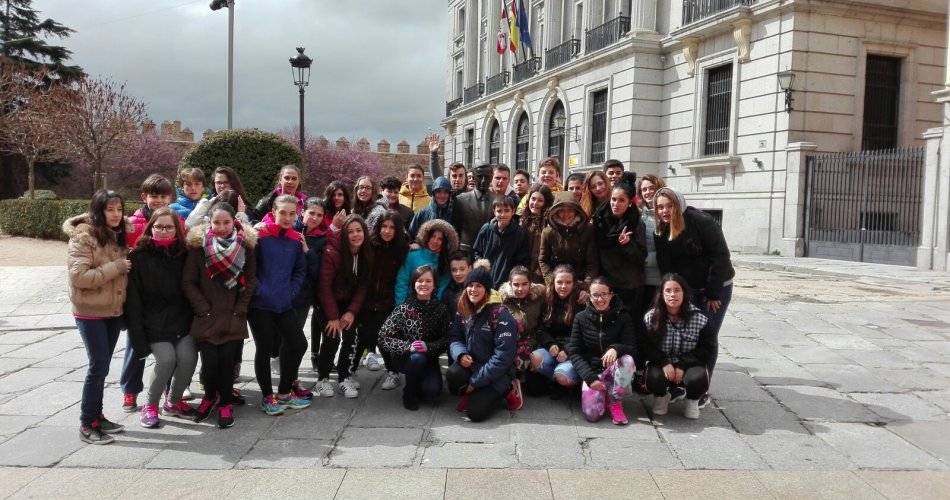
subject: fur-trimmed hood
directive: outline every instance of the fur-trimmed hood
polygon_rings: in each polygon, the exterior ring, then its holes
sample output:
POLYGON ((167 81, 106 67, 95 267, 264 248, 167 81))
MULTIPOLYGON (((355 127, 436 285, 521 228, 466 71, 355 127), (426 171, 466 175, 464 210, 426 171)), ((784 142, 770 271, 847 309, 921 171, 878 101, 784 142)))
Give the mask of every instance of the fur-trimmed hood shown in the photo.
MULTIPOLYGON (((70 238, 78 236, 85 243, 89 243, 98 247, 98 243, 91 233, 92 226, 89 221, 89 213, 84 213, 67 219, 63 222, 62 231, 70 238)), ((133 231, 133 226, 125 221, 127 235, 133 231)))
POLYGON ((554 201, 546 214, 549 226, 561 227, 565 226, 561 222, 557 214, 558 211, 563 208, 571 208, 577 213, 574 222, 570 225, 576 228, 588 223, 589 217, 580 204, 574 200, 574 195, 569 191, 562 191, 554 194, 554 201))
POLYGON ((450 254, 459 248, 459 237, 452 225, 445 221, 440 219, 433 219, 423 224, 420 228, 417 235, 416 241, 422 248, 426 248, 426 243, 433 231, 438 230, 442 231, 448 241, 448 246, 445 251, 450 254))
MULTIPOLYGON (((196 248, 202 248, 204 244, 204 237, 208 229, 208 224, 204 223, 196 226, 189 230, 186 239, 186 244, 189 249, 196 248)), ((244 232, 245 239, 245 243, 248 247, 253 249, 256 245, 258 240, 258 232, 249 224, 243 224, 239 221, 235 219, 235 226, 244 232)))
MULTIPOLYGON (((546 286, 542 284, 535 283, 530 285, 528 294, 525 299, 536 300, 545 297, 546 286)), ((514 295, 509 282, 505 282, 500 286, 498 291, 502 302, 506 302, 510 299, 514 299, 514 295)))

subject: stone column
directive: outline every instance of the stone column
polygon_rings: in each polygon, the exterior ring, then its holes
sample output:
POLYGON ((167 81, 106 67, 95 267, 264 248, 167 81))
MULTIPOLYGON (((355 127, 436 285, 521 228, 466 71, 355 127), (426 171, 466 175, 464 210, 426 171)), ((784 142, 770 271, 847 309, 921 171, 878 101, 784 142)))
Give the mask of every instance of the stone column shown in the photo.
POLYGON ((783 239, 782 256, 802 257, 805 253, 805 241, 804 237, 806 181, 806 157, 817 150, 817 145, 809 142, 790 143, 786 148, 786 161, 785 204, 783 230, 783 239))
POLYGON ((639 33, 656 33, 656 22, 657 0, 633 0, 631 3, 630 21, 631 31, 636 34, 639 33))
POLYGON ((941 204, 940 189, 938 183, 940 168, 940 147, 944 137, 944 131, 943 127, 928 129, 923 135, 926 145, 920 226, 921 230, 920 243, 917 254, 917 269, 922 270, 934 269, 938 266, 937 249, 938 243, 937 236, 940 216, 937 207, 941 204))

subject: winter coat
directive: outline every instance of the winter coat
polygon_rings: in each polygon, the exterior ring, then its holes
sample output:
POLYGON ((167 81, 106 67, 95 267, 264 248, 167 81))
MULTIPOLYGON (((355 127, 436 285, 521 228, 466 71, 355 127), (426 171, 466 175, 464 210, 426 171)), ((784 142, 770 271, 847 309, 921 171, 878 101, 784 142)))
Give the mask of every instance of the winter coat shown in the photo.
POLYGON ((685 302, 690 308, 690 318, 674 322, 667 319, 663 333, 650 330, 654 309, 649 310, 644 317, 645 328, 638 335, 638 347, 641 356, 652 365, 662 367, 671 364, 683 370, 696 366, 708 366, 719 349, 716 333, 710 326, 706 317, 696 306, 685 302))
MULTIPOLYGON (((255 216, 251 220, 255 222, 261 221, 274 222, 272 211, 274 202, 279 196, 283 194, 279 185, 275 190, 261 198, 255 206, 253 211, 255 216)), ((304 192, 298 190, 295 194, 297 201, 297 215, 303 214, 304 201, 308 198, 304 192)))
POLYGON ((186 296, 182 292, 182 277, 186 259, 186 253, 182 251, 179 255, 173 255, 184 242, 173 244, 168 250, 149 244, 143 248, 132 251, 129 257, 132 263, 127 291, 127 297, 124 309, 125 321, 134 352, 143 358, 150 353, 149 344, 160 342, 176 342, 181 338, 189 334, 193 315, 191 306, 186 296))
POLYGON ((449 344, 449 337, 448 333, 451 323, 445 306, 436 300, 420 301, 414 297, 410 297, 406 302, 396 307, 385 321, 379 332, 379 347, 394 356, 400 356, 409 353, 412 342, 416 340, 420 340, 426 343, 426 357, 433 359, 438 359, 442 353, 446 352, 449 344))
POLYGON ((735 272, 731 262, 731 254, 720 227, 711 216, 693 207, 687 207, 683 213, 686 228, 675 240, 669 241, 669 228, 666 224, 661 225, 660 232, 654 239, 659 269, 662 274, 674 272, 683 276, 694 291, 701 291, 708 300, 718 300, 723 285, 734 277, 735 272))
MULTIPOLYGON (((556 298, 553 304, 553 311, 550 322, 542 321, 537 331, 538 346, 549 350, 551 346, 557 345, 560 350, 565 350, 570 339, 573 323, 579 313, 584 310, 584 305, 575 305, 575 311, 571 323, 565 323, 565 309, 566 305, 563 300, 556 298)), ((547 315, 547 309, 545 309, 542 318, 547 315)))
POLYGON ((88 214, 83 214, 66 220, 62 227, 64 233, 70 237, 67 249, 67 259, 69 294, 73 315, 100 318, 120 317, 123 313, 123 306, 126 299, 128 270, 124 261, 128 252, 128 247, 117 242, 114 238, 105 245, 100 245, 92 233, 88 214))
POLYGON ((619 297, 613 296, 609 310, 603 312, 597 311, 590 302, 586 309, 576 315, 567 349, 570 360, 579 377, 589 385, 593 383, 604 369, 601 358, 608 349, 613 348, 617 353, 617 359, 627 354, 635 358, 635 346, 636 342, 633 321, 619 297))
POLYGON ((482 193, 476 190, 463 193, 456 197, 453 209, 453 226, 458 229, 461 249, 470 250, 482 226, 492 220, 494 215, 491 206, 494 195, 490 192, 482 193))
POLYGON ((127 235, 127 242, 129 249, 134 248, 137 241, 142 234, 151 216, 151 212, 147 205, 144 205, 137 210, 127 219, 132 228, 127 235))
POLYGON ((399 216, 403 223, 403 228, 408 228, 409 225, 414 217, 414 213, 412 209, 398 202, 394 207, 390 207, 388 201, 385 197, 381 197, 378 201, 377 204, 383 208, 384 212, 387 210, 394 210, 399 216))
POLYGON ((186 220, 201 200, 208 199, 208 191, 204 190, 199 200, 193 200, 187 197, 181 188, 176 188, 177 197, 177 201, 169 205, 169 208, 176 211, 183 220, 186 220))
MULTIPOLYGON (((205 198, 198 201, 195 207, 187 217, 185 221, 185 226, 187 230, 201 224, 210 222, 209 212, 213 205, 211 198, 205 198)), ((253 207, 246 206, 244 212, 237 212, 236 219, 246 226, 250 226, 252 221, 256 216, 253 207)))
MULTIPOLYGON (((527 204, 530 196, 526 193, 521 199, 519 204, 517 205, 516 210, 517 213, 523 213, 523 211, 527 210, 527 204)), ((564 187, 561 183, 557 183, 553 186, 549 186, 551 193, 554 194, 564 191, 564 187)))
POLYGON ((440 300, 446 307, 449 313, 450 318, 454 318, 458 308, 458 301, 464 289, 464 284, 457 283, 452 279, 450 274, 448 281, 449 283, 445 289, 440 300))
POLYGON ((373 244, 373 265, 371 281, 364 309, 375 311, 392 311, 395 305, 395 288, 394 283, 405 258, 399 258, 397 253, 393 251, 391 243, 383 243, 379 245, 373 244))
POLYGON ((595 242, 594 228, 589 222, 589 218, 578 203, 573 198, 573 193, 563 192, 555 196, 555 201, 547 214, 548 226, 544 230, 541 237, 539 264, 547 285, 554 281, 554 269, 561 264, 570 264, 574 271, 576 281, 584 280, 588 284, 600 273, 598 248, 595 242), (572 208, 577 215, 572 223, 565 225, 559 220, 558 211, 563 208, 572 208))
POLYGON ((518 328, 516 322, 506 308, 500 305, 486 304, 470 318, 466 320, 457 314, 452 324, 449 351, 450 360, 457 362, 462 355, 467 354, 472 357, 471 369, 473 374, 469 382, 475 389, 491 386, 497 394, 505 394, 516 374, 515 359, 518 337, 518 328))
MULTIPOLYGON (((452 216, 454 201, 450 196, 445 205, 441 206, 437 205, 434 195, 429 204, 415 214, 408 226, 408 232, 411 240, 415 240, 420 227, 427 221, 435 219, 440 219, 450 223, 452 222, 452 216)), ((438 190, 451 191, 449 180, 444 177, 438 177, 433 184, 433 193, 438 190)))
POLYGON ((299 308, 309 306, 313 306, 316 302, 317 291, 323 254, 327 239, 325 231, 319 226, 304 237, 308 248, 305 254, 306 265, 307 271, 305 280, 300 292, 293 300, 293 308, 299 308))
POLYGON ((245 281, 244 285, 228 288, 221 282, 210 277, 207 271, 204 246, 205 236, 209 230, 209 226, 205 224, 194 227, 189 231, 186 241, 189 250, 182 276, 182 291, 190 303, 195 316, 191 324, 190 334, 199 342, 206 342, 216 345, 248 338, 248 330, 246 318, 249 306, 258 284, 256 250, 258 242, 258 233, 249 225, 243 225, 238 222, 234 226, 245 235, 245 262, 242 272, 245 281))
POLYGON ((499 290, 501 301, 515 320, 519 323, 521 335, 527 346, 533 349, 537 344, 537 330, 541 323, 541 316, 544 305, 545 291, 544 285, 536 284, 531 285, 527 296, 521 300, 514 296, 510 283, 506 282, 502 284, 499 290))
POLYGON ((528 247, 530 279, 532 283, 543 283, 543 275, 539 263, 540 252, 542 235, 548 224, 545 211, 539 215, 529 214, 526 208, 525 213, 520 216, 519 221, 520 225, 525 229, 528 235, 528 247))
POLYGON ((256 255, 258 284, 249 308, 279 313, 292 309, 294 299, 300 292, 306 277, 307 265, 300 239, 300 234, 292 229, 284 229, 274 224, 269 224, 259 231, 256 255))
MULTIPOLYGON (((338 271, 343 264, 343 252, 350 252, 347 244, 343 241, 345 237, 342 232, 335 232, 328 235, 320 270, 320 278, 318 282, 318 296, 320 305, 327 320, 338 320, 344 313, 349 312, 355 316, 360 312, 368 292, 368 278, 364 283, 360 283, 351 271, 345 273, 345 278, 338 277, 338 271), (344 310, 340 310, 339 304, 345 304, 344 310)), ((361 257, 357 264, 357 273, 372 273, 372 264, 361 257)), ((369 245, 368 240, 364 240, 364 245, 369 245)))
POLYGON ((609 203, 603 203, 596 208, 593 219, 595 235, 595 243, 598 249, 599 273, 609 277, 616 289, 625 290, 635 289, 643 284, 645 278, 644 263, 646 256, 645 229, 636 206, 631 204, 627 211, 619 219, 613 216, 609 203), (631 240, 624 245, 619 245, 618 238, 624 228, 631 233, 631 240))
POLYGON ((447 243, 443 251, 449 255, 457 249, 459 244, 458 236, 453 227, 445 221, 438 219, 428 221, 422 225, 417 236, 416 241, 420 248, 409 252, 396 277, 395 296, 395 304, 402 304, 410 294, 410 278, 413 271, 423 265, 428 265, 437 271, 438 279, 438 287, 435 298, 441 298, 451 279, 451 275, 447 265, 445 269, 439 269, 439 254, 428 249, 426 243, 433 231, 440 230, 445 236, 447 243))
POLYGON ((431 199, 430 195, 423 184, 417 192, 410 189, 408 182, 403 184, 399 194, 399 203, 412 209, 414 213, 417 213, 429 204, 431 199))
POLYGON ((491 262, 491 273, 493 284, 492 288, 498 289, 502 284, 508 280, 510 271, 516 266, 521 265, 526 267, 530 264, 529 247, 529 236, 526 230, 514 222, 510 223, 501 231, 495 221, 484 225, 476 238, 472 249, 475 260, 486 259, 491 262))

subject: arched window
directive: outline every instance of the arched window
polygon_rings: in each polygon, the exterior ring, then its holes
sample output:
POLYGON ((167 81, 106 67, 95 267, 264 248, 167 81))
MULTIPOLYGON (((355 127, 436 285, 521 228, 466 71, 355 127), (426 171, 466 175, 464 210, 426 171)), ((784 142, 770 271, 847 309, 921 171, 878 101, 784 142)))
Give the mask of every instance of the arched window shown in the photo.
POLYGON ((530 130, 528 114, 523 112, 517 124, 516 150, 515 165, 516 169, 523 169, 527 170, 529 167, 529 142, 530 130))
POLYGON ((561 165, 564 166, 565 132, 564 124, 566 119, 564 106, 559 100, 554 106, 551 113, 548 125, 548 131, 547 144, 548 142, 547 156, 558 158, 561 165))
POLYGON ((490 130, 488 160, 491 165, 495 165, 500 163, 500 148, 501 144, 500 127, 497 121, 493 121, 490 130))

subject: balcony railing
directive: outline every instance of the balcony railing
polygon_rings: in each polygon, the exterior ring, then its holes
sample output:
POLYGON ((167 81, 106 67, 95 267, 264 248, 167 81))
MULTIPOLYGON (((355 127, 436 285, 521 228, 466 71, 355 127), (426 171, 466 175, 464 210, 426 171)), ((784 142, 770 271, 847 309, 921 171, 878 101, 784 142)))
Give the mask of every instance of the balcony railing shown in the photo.
POLYGON ((506 86, 510 79, 510 71, 503 71, 485 80, 486 82, 485 94, 490 95, 501 90, 506 86))
POLYGON ((715 15, 738 6, 750 6, 756 3, 756 0, 683 0, 682 24, 684 26, 715 15))
POLYGON ((467 104, 472 102, 476 100, 482 96, 484 92, 485 85, 482 83, 478 83, 470 87, 464 89, 463 96, 463 101, 467 104))
POLYGON ((545 52, 545 69, 549 70, 565 64, 580 53, 580 39, 570 39, 553 48, 549 49, 545 52))
POLYGON ((518 83, 526 80, 538 74, 541 66, 541 57, 533 57, 513 66, 513 83, 518 83))
POLYGON ((620 16, 594 28, 586 31, 586 44, 585 49, 587 53, 593 52, 609 46, 619 41, 621 37, 629 31, 630 27, 630 18, 627 16, 620 16))
POLYGON ((463 98, 459 96, 459 98, 446 102, 446 117, 451 116, 452 112, 460 106, 463 102, 463 98))

